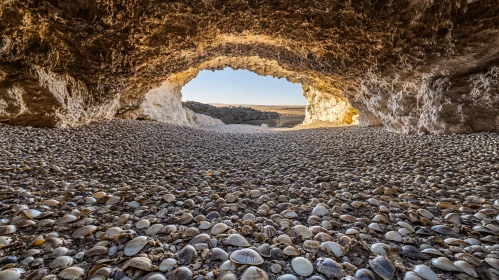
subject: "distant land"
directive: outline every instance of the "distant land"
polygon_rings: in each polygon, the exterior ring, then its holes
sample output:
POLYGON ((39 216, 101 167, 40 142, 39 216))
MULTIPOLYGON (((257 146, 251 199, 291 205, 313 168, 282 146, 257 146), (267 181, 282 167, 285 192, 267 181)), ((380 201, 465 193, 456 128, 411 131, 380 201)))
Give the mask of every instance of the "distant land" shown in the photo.
POLYGON ((281 114, 281 119, 280 123, 281 127, 293 127, 302 123, 305 118, 305 113, 306 105, 262 105, 240 104, 233 104, 213 103, 209 104, 217 107, 232 106, 239 106, 248 107, 252 108, 256 110, 277 112, 277 113, 281 114))

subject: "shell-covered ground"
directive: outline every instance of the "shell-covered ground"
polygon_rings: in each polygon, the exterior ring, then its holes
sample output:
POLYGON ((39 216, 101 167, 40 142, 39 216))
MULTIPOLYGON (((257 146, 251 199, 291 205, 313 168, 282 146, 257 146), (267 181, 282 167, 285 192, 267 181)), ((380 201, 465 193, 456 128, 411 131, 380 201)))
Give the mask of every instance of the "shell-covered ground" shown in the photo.
POLYGON ((224 279, 499 279, 499 134, 485 134, 438 136, 398 135, 375 128, 331 128, 287 131, 255 130, 251 133, 221 133, 216 129, 195 129, 145 121, 113 121, 68 129, 42 129, 0 126, 0 280, 30 279, 224 279))

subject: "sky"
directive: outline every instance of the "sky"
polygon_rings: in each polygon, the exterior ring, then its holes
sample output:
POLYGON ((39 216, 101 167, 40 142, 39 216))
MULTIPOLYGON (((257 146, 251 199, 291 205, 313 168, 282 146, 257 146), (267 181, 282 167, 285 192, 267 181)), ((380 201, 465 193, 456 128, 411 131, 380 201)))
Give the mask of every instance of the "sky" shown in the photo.
POLYGON ((307 105, 306 100, 303 95, 301 84, 292 83, 284 79, 279 79, 268 76, 260 76, 252 72, 245 70, 234 70, 226 67, 223 71, 214 71, 205 70, 200 72, 197 77, 182 88, 183 101, 195 101, 205 103, 241 104, 256 105, 307 105))

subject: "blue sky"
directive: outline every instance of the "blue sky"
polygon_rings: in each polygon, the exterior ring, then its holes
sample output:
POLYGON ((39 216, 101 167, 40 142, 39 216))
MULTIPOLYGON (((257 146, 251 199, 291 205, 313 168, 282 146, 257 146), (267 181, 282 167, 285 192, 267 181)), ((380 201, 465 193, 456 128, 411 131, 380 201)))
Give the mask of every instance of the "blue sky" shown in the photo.
POLYGON ((252 72, 245 70, 234 70, 230 68, 225 68, 224 70, 215 72, 206 70, 200 72, 196 78, 183 87, 182 91, 183 95, 182 101, 196 101, 204 103, 246 104, 251 105, 307 105, 306 100, 303 95, 301 84, 297 84, 289 82, 285 79, 279 79, 268 76, 260 76, 252 72))

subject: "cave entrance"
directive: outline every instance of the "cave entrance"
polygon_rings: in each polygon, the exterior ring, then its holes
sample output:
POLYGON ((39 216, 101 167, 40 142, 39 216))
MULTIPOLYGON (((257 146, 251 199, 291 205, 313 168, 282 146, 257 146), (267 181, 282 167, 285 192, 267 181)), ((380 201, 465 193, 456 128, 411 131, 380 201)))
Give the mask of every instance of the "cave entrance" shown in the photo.
POLYGON ((182 88, 182 97, 183 105, 196 113, 202 114, 219 119, 228 124, 268 125, 272 127, 281 127, 290 128, 303 123, 305 116, 307 101, 303 94, 302 84, 288 81, 284 78, 278 78, 267 75, 260 75, 248 70, 237 70, 227 67, 221 70, 212 71, 208 70, 200 71, 198 75, 182 88))
MULTIPOLYGON (((150 90, 142 96, 137 99, 122 97, 122 102, 123 109, 119 110, 117 116, 123 118, 148 119, 188 126, 209 126, 223 124, 222 120, 213 118, 208 115, 198 113, 184 106, 183 102, 190 99, 188 94, 183 98, 184 87, 201 73, 205 75, 204 69, 215 71, 215 75, 222 72, 215 70, 223 70, 229 67, 235 70, 245 70, 250 71, 264 78, 268 76, 282 78, 292 83, 287 86, 302 86, 302 95, 306 100, 305 116, 301 127, 317 127, 354 125, 358 123, 358 112, 350 103, 342 90, 334 82, 332 77, 318 73, 296 69, 289 65, 281 65, 276 61, 261 58, 257 56, 243 57, 236 57, 224 56, 202 62, 195 67, 170 75, 157 87, 150 90)), ((216 103, 256 103, 255 99, 243 101, 217 101, 209 96, 216 93, 216 87, 210 88, 204 84, 200 94, 207 97, 203 102, 216 103)), ((286 89, 287 97, 280 97, 276 92, 267 94, 269 98, 273 96, 279 100, 288 100, 292 97, 286 89)), ((304 104, 299 101, 292 101, 297 103, 288 102, 281 105, 304 104)), ((238 84, 235 92, 243 90, 243 86, 238 84)), ((224 93, 223 97, 230 97, 231 93, 224 93)), ((270 101, 257 103, 268 105, 270 101)), ((282 101, 274 101, 270 104, 278 104, 282 101)), ((223 85, 229 85, 226 80, 223 85)), ((295 119, 295 124, 300 122, 295 119)))

